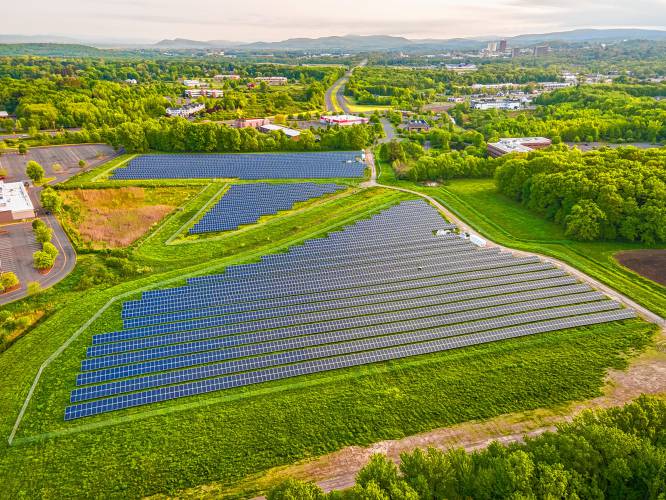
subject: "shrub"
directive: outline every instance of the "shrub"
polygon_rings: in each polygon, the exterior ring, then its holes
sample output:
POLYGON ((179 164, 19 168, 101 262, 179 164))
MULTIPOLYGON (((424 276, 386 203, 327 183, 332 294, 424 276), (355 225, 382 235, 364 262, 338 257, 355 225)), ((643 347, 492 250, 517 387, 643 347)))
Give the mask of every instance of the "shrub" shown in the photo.
POLYGON ((0 286, 1 284, 4 290, 12 288, 19 284, 19 280, 15 273, 11 272, 5 272, 0 275, 0 286))
POLYGON ((47 241, 43 243, 43 247, 42 250, 50 255, 55 259, 59 253, 58 249, 52 243, 47 241))
POLYGON ((33 253, 34 267, 39 270, 45 270, 49 269, 53 266, 55 262, 55 258, 50 254, 45 251, 41 250, 33 253))
POLYGON ((37 242, 42 244, 51 240, 53 232, 51 228, 44 224, 39 226, 34 230, 35 238, 37 242))
POLYGON ((32 181, 36 183, 42 181, 44 177, 44 173, 45 173, 43 168, 40 164, 35 161, 27 161, 26 170, 26 174, 32 181))
POLYGON ((40 200, 43 207, 46 210, 53 213, 57 213, 61 210, 63 203, 62 199, 56 191, 52 187, 48 187, 41 191, 40 200))
POLYGON ((27 287, 27 291, 28 295, 33 295, 40 292, 41 290, 41 286, 39 282, 33 281, 28 283, 27 287))

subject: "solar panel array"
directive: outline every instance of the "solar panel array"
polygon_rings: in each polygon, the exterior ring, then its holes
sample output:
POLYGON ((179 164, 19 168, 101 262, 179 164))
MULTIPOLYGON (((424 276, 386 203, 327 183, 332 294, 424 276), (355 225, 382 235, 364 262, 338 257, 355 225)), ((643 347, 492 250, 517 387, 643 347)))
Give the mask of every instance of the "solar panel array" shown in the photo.
POLYGON ((298 202, 302 202, 341 190, 345 189, 345 186, 331 183, 324 184, 310 183, 290 183, 284 184, 255 183, 233 185, 224 195, 217 204, 213 207, 189 230, 189 234, 199 234, 237 229, 240 225, 255 223, 264 215, 275 214, 279 211, 291 209, 298 202))
POLYGON ((362 152, 350 152, 283 153, 275 154, 185 154, 163 155, 145 155, 132 159, 126 167, 116 169, 110 179, 119 180, 221 178, 226 179, 235 178, 248 180, 271 179, 292 179, 359 178, 364 176, 365 165, 362 152))
POLYGON ((456 235, 436 236, 436 229, 452 229, 430 205, 421 201, 407 201, 321 239, 314 239, 283 254, 264 256, 260 263, 231 266, 223 274, 193 278, 181 287, 145 292, 140 299, 123 303, 123 329, 94 335, 64 415, 67 420, 163 401, 306 374, 436 352, 578 326, 633 318, 635 314, 552 265, 533 257, 517 257, 496 248, 479 248, 456 235))

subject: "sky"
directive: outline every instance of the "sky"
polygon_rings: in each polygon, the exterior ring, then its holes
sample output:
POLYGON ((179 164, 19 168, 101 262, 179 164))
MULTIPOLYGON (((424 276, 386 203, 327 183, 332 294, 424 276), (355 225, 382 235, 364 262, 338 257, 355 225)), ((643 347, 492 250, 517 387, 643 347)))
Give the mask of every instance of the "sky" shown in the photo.
POLYGON ((347 34, 404 36, 410 38, 440 38, 506 36, 583 28, 634 27, 664 29, 666 25, 666 0, 364 0, 139 0, 23 0, 3 3, 2 11, 4 20, 0 34, 43 35, 59 35, 91 40, 157 41, 166 38, 186 38, 198 40, 273 41, 294 37, 316 37, 347 34))

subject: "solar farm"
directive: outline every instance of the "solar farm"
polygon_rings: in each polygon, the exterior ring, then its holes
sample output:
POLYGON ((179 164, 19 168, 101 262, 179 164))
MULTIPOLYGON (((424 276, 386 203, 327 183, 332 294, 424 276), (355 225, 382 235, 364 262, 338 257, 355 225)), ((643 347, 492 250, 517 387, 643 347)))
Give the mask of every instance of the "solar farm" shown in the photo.
POLYGON ((122 304, 123 329, 93 335, 63 418, 71 420, 123 409, 281 379, 460 348, 502 340, 636 317, 635 313, 550 264, 535 257, 518 257, 495 248, 481 248, 453 233, 441 235, 438 230, 455 230, 425 201, 405 201, 371 217, 348 226, 323 238, 310 240, 283 253, 264 256, 259 263, 230 266, 221 274, 190 278, 185 286, 144 292, 140 299, 122 304))
POLYGON ((336 184, 296 183, 279 184, 259 183, 233 185, 224 195, 220 201, 213 207, 189 230, 189 234, 198 234, 231 230, 236 229, 240 226, 257 222, 262 216, 273 215, 278 212, 292 209, 296 203, 303 202, 345 189, 346 186, 336 184))
POLYGON ((212 178, 229 179, 235 178, 245 180, 286 179, 362 178, 365 171, 365 160, 364 153, 360 151, 351 152, 332 152, 260 154, 187 154, 165 155, 143 155, 131 160, 127 166, 114 171, 111 180, 185 179, 208 179, 212 178))

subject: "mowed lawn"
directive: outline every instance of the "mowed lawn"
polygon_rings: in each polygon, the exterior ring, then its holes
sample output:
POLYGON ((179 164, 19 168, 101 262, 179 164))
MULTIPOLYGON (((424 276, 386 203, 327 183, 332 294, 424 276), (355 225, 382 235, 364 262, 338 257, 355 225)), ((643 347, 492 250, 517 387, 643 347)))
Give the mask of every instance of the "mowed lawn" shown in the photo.
POLYGON ((419 190, 434 196, 487 237, 506 246, 552 256, 565 261, 614 288, 658 314, 666 316, 666 287, 641 276, 618 263, 614 255, 621 251, 647 248, 644 244, 623 242, 580 242, 567 239, 561 226, 549 221, 530 211, 498 192, 492 179, 462 179, 451 181, 440 187, 415 186, 419 190))
POLYGON ((132 244, 177 207, 184 203, 200 189, 190 187, 165 188, 122 187, 106 189, 78 189, 61 191, 64 203, 64 219, 70 234, 80 247, 96 249, 109 248, 123 248, 132 244))

